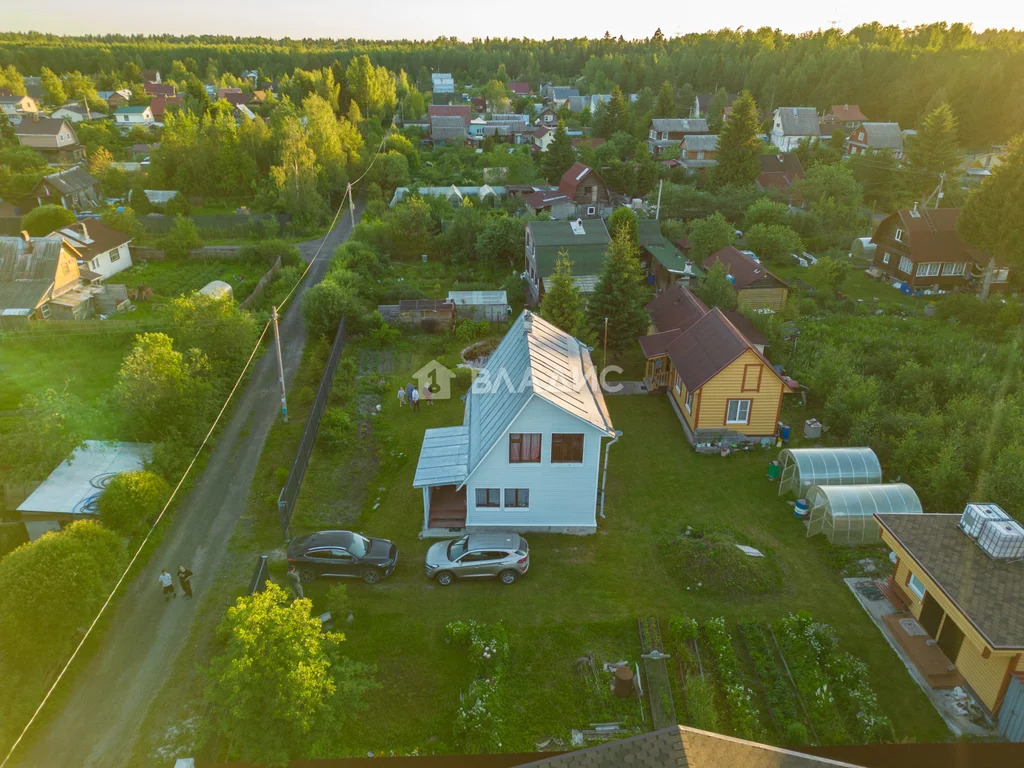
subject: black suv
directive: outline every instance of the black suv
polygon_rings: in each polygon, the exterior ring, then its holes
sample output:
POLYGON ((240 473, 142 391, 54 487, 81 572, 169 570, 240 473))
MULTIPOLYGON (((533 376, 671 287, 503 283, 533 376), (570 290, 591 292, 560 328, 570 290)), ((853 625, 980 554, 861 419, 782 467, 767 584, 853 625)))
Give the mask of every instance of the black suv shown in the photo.
POLYGON ((289 543, 287 554, 289 563, 295 565, 302 581, 311 582, 319 576, 328 577, 359 578, 369 584, 375 584, 392 573, 397 563, 397 549, 394 543, 385 539, 371 538, 349 531, 321 531, 294 539, 289 543))

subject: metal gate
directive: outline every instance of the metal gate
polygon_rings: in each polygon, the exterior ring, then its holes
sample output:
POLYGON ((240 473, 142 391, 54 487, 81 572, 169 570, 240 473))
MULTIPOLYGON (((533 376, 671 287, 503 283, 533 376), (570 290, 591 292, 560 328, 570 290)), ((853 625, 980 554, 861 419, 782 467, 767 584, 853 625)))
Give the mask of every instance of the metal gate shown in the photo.
POLYGON ((1024 682, 1019 673, 1012 676, 1001 707, 999 717, 999 731, 1009 742, 1024 742, 1024 682))

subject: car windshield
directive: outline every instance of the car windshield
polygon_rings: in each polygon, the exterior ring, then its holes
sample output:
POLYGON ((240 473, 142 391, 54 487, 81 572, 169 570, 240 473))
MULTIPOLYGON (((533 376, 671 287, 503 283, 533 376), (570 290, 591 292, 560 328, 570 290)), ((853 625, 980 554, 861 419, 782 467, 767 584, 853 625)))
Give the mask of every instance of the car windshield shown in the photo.
POLYGON ((468 537, 464 537, 462 538, 451 541, 448 547, 447 554, 449 561, 453 561, 462 555, 466 550, 466 546, 468 541, 468 537))
POLYGON ((352 555, 358 558, 366 555, 370 548, 370 540, 359 534, 353 534, 350 542, 347 548, 352 555))

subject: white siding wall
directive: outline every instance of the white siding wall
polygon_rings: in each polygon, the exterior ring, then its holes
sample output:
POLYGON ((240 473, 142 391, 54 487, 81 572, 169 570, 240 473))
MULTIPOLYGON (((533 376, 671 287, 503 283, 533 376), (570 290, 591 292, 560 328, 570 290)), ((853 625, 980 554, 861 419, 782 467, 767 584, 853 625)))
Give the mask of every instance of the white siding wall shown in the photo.
POLYGON ((117 248, 94 257, 88 264, 88 268, 101 275, 105 279, 126 269, 132 266, 132 261, 129 246, 126 242, 117 248), (111 261, 111 255, 116 253, 121 255, 117 261, 111 261))
POLYGON ((597 483, 603 433, 590 425, 535 397, 512 424, 467 482, 467 527, 494 526, 518 530, 542 529, 592 531, 596 526, 597 483), (481 508, 478 512, 476 505, 476 488, 501 488, 504 505, 504 488, 528 488, 530 492, 530 509, 481 508), (510 464, 508 460, 508 433, 542 433, 541 463, 510 464), (550 463, 552 433, 584 433, 583 464, 550 463))

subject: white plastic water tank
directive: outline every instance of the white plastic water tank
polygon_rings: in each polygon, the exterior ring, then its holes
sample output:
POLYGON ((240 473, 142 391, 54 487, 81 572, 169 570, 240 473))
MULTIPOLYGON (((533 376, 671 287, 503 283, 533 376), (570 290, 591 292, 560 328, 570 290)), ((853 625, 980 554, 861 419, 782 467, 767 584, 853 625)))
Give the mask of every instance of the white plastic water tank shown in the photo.
POLYGON ((982 526, 977 540, 979 547, 991 557, 998 560, 1015 560, 1024 558, 1024 526, 1013 520, 988 520, 982 526))
POLYGON ((985 522, 990 521, 996 521, 1011 520, 1010 516, 996 504, 971 502, 967 504, 962 514, 959 526, 965 533, 973 539, 977 539, 985 522))

